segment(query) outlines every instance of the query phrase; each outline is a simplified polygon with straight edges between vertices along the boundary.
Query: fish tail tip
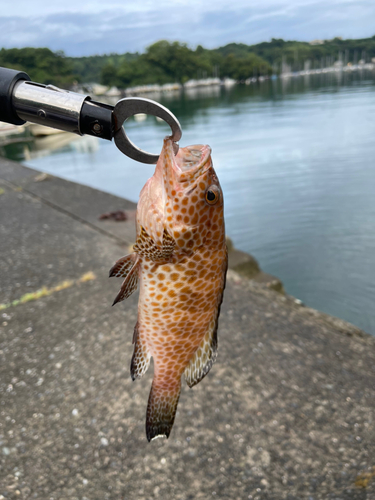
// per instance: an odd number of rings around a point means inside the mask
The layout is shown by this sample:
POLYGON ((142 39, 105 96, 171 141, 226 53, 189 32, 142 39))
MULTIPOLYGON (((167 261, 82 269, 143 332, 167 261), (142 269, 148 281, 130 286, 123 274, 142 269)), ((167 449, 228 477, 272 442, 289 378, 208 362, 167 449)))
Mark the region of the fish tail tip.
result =
POLYGON ((169 437, 174 422, 180 391, 180 383, 176 384, 174 390, 167 390, 162 387, 158 387, 153 383, 150 393, 146 417, 146 435, 149 442, 158 437, 169 437))
POLYGON ((173 425, 173 423, 167 422, 161 422, 156 425, 152 425, 146 424, 146 434, 148 442, 150 442, 155 439, 160 438, 164 438, 168 439, 173 425))

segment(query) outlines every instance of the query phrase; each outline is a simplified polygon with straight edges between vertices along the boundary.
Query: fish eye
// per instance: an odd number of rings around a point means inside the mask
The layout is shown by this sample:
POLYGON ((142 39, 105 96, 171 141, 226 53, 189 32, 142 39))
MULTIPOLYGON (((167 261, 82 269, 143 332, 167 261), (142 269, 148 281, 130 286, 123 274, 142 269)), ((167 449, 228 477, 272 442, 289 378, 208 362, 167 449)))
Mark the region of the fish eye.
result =
POLYGON ((219 199, 220 195, 220 193, 217 187, 213 185, 209 187, 205 194, 205 198, 206 202, 210 205, 213 205, 217 203, 219 199))

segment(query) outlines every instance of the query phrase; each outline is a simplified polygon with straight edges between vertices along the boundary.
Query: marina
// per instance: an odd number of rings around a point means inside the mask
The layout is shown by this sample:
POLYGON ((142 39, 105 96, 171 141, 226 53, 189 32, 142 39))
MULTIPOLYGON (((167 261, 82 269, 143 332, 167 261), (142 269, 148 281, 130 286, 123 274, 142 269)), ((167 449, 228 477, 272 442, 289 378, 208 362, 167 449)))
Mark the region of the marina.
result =
MULTIPOLYGON (((179 118, 183 130, 182 145, 204 142, 212 146, 214 163, 225 194, 226 230, 237 248, 253 255, 259 262, 263 270, 281 279, 287 292, 306 304, 351 322, 375 335, 374 299, 375 237, 373 220, 375 216, 373 159, 375 155, 373 116, 375 112, 374 72, 365 70, 338 71, 257 81, 250 85, 218 85, 194 87, 181 91, 146 94, 165 105, 179 118)), ((144 182, 152 173, 152 167, 135 163, 121 154, 110 142, 87 136, 82 137, 61 133, 53 136, 30 139, 1 146, 2 156, 21 161, 39 170, 97 188, 136 201, 144 182)), ((127 121, 126 129, 132 141, 143 149, 156 153, 169 128, 153 117, 141 116, 127 121)))

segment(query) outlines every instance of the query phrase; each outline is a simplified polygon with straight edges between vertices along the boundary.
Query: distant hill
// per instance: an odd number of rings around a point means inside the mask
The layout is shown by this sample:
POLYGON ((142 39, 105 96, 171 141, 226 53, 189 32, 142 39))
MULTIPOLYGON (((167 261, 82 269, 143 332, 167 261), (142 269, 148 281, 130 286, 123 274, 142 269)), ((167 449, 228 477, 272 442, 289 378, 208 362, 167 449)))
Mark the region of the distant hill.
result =
POLYGON ((321 62, 322 58, 328 57, 332 60, 337 61, 341 57, 344 62, 356 63, 362 59, 368 61, 375 57, 375 35, 374 37, 363 39, 350 39, 344 40, 340 38, 335 38, 331 40, 316 40, 312 42, 286 41, 279 39, 273 39, 269 42, 264 42, 249 46, 250 45, 232 43, 214 50, 225 56, 229 54, 233 54, 238 57, 243 57, 247 53, 254 53, 265 60, 272 65, 279 65, 284 61, 289 64, 302 64, 307 60, 321 62))
POLYGON ((344 64, 357 63, 361 60, 367 62, 375 57, 375 36, 369 38, 356 40, 335 38, 331 40, 316 40, 312 42, 287 41, 277 39, 253 45, 234 43, 215 49, 206 49, 200 46, 193 50, 183 43, 177 42, 160 41, 153 44, 142 54, 136 53, 114 54, 74 58, 65 56, 63 52, 53 52, 47 48, 0 49, 0 65, 26 71, 35 82, 50 83, 67 88, 75 82, 99 82, 104 84, 123 88, 139 84, 178 82, 183 83, 189 79, 215 76, 233 78, 240 81, 250 77, 280 72, 283 64, 287 64, 294 71, 301 69, 307 60, 314 67, 328 66, 339 60, 344 64))

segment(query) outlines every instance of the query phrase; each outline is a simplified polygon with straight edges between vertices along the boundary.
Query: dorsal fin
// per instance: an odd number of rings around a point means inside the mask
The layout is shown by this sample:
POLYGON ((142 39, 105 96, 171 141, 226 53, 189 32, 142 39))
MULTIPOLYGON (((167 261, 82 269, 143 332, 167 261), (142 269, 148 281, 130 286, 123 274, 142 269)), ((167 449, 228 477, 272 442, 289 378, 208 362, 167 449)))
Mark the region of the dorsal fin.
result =
POLYGON ((157 246, 153 239, 149 235, 146 231, 142 225, 140 233, 137 239, 136 243, 133 248, 140 255, 149 258, 154 261, 159 261, 168 259, 172 254, 174 250, 176 244, 174 240, 168 233, 164 228, 162 247, 157 246))
POLYGON ((128 273, 127 273, 120 290, 115 299, 112 305, 113 305, 126 299, 136 290, 138 282, 139 274, 139 269, 140 265, 138 256, 136 256, 135 261, 132 267, 128 273))
POLYGON ((151 357, 144 342, 141 339, 138 328, 138 321, 135 326, 134 332, 133 336, 134 350, 131 362, 131 367, 130 371, 131 373, 131 377, 133 381, 137 378, 141 378, 147 370, 150 363, 150 359, 151 357))

